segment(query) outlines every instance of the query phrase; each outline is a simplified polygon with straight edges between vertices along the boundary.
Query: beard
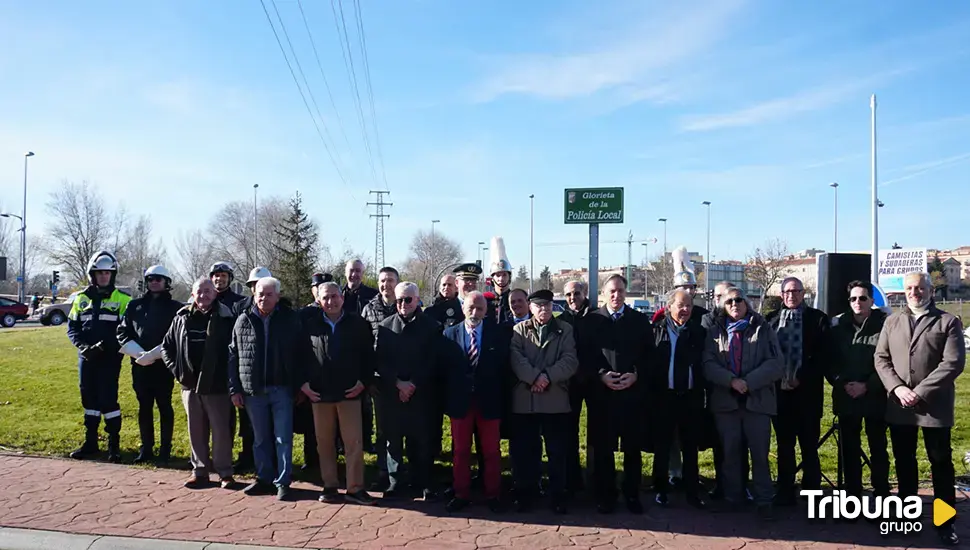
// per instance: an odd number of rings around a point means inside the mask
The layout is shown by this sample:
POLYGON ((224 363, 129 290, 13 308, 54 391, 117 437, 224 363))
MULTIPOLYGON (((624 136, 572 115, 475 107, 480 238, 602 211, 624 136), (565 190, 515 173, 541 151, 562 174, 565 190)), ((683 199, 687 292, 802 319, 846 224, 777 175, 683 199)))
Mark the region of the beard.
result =
POLYGON ((466 317, 466 322, 472 327, 476 327, 480 324, 482 323, 483 319, 475 317, 466 317))

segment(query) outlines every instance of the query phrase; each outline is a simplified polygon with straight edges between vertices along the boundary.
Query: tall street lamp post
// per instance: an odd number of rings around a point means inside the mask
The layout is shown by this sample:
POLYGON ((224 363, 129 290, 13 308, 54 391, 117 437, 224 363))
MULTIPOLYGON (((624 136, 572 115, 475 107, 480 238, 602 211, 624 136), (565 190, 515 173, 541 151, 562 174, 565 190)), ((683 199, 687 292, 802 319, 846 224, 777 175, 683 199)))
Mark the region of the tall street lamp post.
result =
POLYGON ((708 300, 708 292, 710 288, 710 267, 711 263, 710 250, 711 222, 711 201, 703 201, 702 204, 707 207, 707 237, 705 261, 704 282, 705 280, 704 291, 705 300, 708 300))
POLYGON ((666 265, 667 245, 667 218, 659 218, 658 221, 663 223, 664 229, 664 238, 663 253, 661 269, 661 277, 663 281, 662 286, 663 292, 666 293, 666 284, 665 269, 666 265))
POLYGON ((834 189, 834 252, 837 253, 838 251, 838 190, 839 184, 836 182, 834 182, 829 185, 834 189))

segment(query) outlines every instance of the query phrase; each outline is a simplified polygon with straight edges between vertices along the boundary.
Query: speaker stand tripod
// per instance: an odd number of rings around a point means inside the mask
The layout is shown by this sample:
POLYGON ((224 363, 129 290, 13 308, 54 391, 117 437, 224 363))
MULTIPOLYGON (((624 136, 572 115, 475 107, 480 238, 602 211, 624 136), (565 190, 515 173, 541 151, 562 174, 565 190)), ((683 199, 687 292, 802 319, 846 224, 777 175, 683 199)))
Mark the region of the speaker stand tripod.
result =
MULTIPOLYGON (((844 488, 844 458, 840 424, 837 416, 833 421, 831 426, 827 431, 820 439, 815 449, 820 450, 830 437, 834 439, 837 450, 837 479, 835 484, 831 481, 824 471, 821 472, 822 477, 833 489, 840 490, 844 488)), ((864 465, 871 469, 871 463, 865 452, 860 449, 860 451, 864 465)), ((796 473, 802 470, 804 462, 800 462, 796 468, 796 473)))

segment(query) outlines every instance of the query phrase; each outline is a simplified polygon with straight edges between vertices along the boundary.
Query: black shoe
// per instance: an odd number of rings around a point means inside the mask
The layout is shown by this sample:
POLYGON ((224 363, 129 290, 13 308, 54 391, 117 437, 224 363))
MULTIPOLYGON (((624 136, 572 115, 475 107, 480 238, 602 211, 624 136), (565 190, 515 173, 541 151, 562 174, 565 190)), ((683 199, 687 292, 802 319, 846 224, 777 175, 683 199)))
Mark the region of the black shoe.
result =
POLYGON ((396 483, 392 483, 386 487, 382 494, 382 499, 392 500, 402 498, 403 494, 402 490, 398 488, 396 483))
POLYGON ((337 489, 333 488, 325 488, 317 499, 321 502, 329 504, 336 504, 340 503, 343 499, 337 489))
POLYGON ((698 494, 688 495, 686 499, 687 503, 694 508, 702 510, 708 507, 706 500, 702 496, 698 494))
POLYGON ((390 485, 389 479, 387 478, 386 473, 383 474, 375 481, 370 485, 369 490, 370 492, 374 492, 383 493, 387 491, 390 485))
POLYGON ((655 499, 656 504, 665 507, 669 505, 669 499, 667 494, 662 492, 656 494, 655 499))
POLYGON ((497 514, 501 514, 505 512, 507 508, 502 500, 498 498, 492 498, 487 500, 487 506, 491 512, 497 514))
POLYGON ((211 483, 208 477, 198 477, 193 475, 193 476, 183 483, 183 487, 190 489, 200 489, 208 487, 212 484, 211 483))
POLYGON ((155 459, 153 452, 149 449, 142 447, 137 456, 133 459, 133 464, 143 464, 153 462, 155 459))
POLYGON ((84 460, 92 458, 99 453, 99 451, 96 440, 94 443, 86 442, 80 447, 69 454, 70 458, 78 460, 84 460))
POLYGON ((448 502, 446 506, 446 510, 451 513, 459 512, 465 508, 470 504, 470 501, 461 498, 455 497, 448 502))
POLYGON ((711 500, 718 501, 723 500, 724 494, 723 487, 720 485, 716 485, 710 496, 711 500))
POLYGON ((625 500, 626 506, 629 512, 633 514, 640 515, 644 513, 644 508, 639 498, 637 497, 627 497, 625 500))
POLYGON ((167 467, 169 464, 171 459, 171 455, 170 451, 168 452, 161 451, 155 459, 154 464, 159 467, 167 467))
POLYGON ((616 504, 615 500, 611 501, 604 500, 597 503, 597 511, 602 514, 612 514, 615 510, 616 504))
POLYGON ((797 500, 794 493, 787 491, 783 491, 776 494, 773 500, 773 505, 781 507, 789 507, 797 505, 797 500))
POLYGON ((277 500, 282 501, 292 501, 293 497, 292 491, 288 485, 281 485, 277 487, 277 500))
POLYGON ((769 504, 759 505, 757 509, 757 514, 760 520, 765 521, 775 521, 775 516, 773 506, 769 504))
POLYGON ((439 497, 437 493, 431 489, 426 488, 421 491, 422 498, 426 502, 433 502, 437 501, 439 497))
POLYGON ((370 496, 370 494, 363 490, 361 490, 355 493, 348 493, 345 497, 346 500, 351 503, 364 506, 372 506, 377 504, 377 500, 370 496))
POLYGON ((276 489, 272 483, 264 482, 257 479, 245 488, 242 491, 248 496, 252 496, 269 495, 275 493, 276 489))
POLYGON ((948 546, 955 546, 959 545, 959 539, 952 525, 949 525, 938 528, 938 535, 943 545, 948 546))

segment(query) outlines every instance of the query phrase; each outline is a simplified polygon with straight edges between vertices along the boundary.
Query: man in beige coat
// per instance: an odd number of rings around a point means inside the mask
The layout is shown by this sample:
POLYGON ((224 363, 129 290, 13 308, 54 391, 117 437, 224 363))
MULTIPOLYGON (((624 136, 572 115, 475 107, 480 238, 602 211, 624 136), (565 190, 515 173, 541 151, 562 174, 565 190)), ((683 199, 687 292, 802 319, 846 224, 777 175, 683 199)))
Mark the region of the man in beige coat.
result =
POLYGON ((524 512, 530 509, 540 481, 543 438, 545 440, 553 512, 561 514, 566 512, 566 478, 568 454, 566 448, 568 438, 570 403, 568 389, 569 381, 579 368, 571 326, 556 320, 552 314, 552 291, 540 289, 529 296, 532 318, 515 325, 511 345, 511 365, 516 384, 512 390, 512 433, 510 444, 517 510, 524 512))
MULTIPOLYGON (((875 368, 889 395, 886 418, 889 425, 898 482, 899 497, 916 496, 918 485, 918 466, 916 456, 918 430, 922 428, 927 455, 930 463, 935 497, 950 505, 955 506, 954 469, 952 461, 951 430, 954 423, 955 380, 965 367, 965 352, 961 323, 956 317, 937 308, 932 299, 932 288, 928 274, 912 273, 904 278, 907 307, 887 318, 875 352, 875 368)), ((959 544, 951 520, 938 529, 941 541, 949 546, 959 544)))

